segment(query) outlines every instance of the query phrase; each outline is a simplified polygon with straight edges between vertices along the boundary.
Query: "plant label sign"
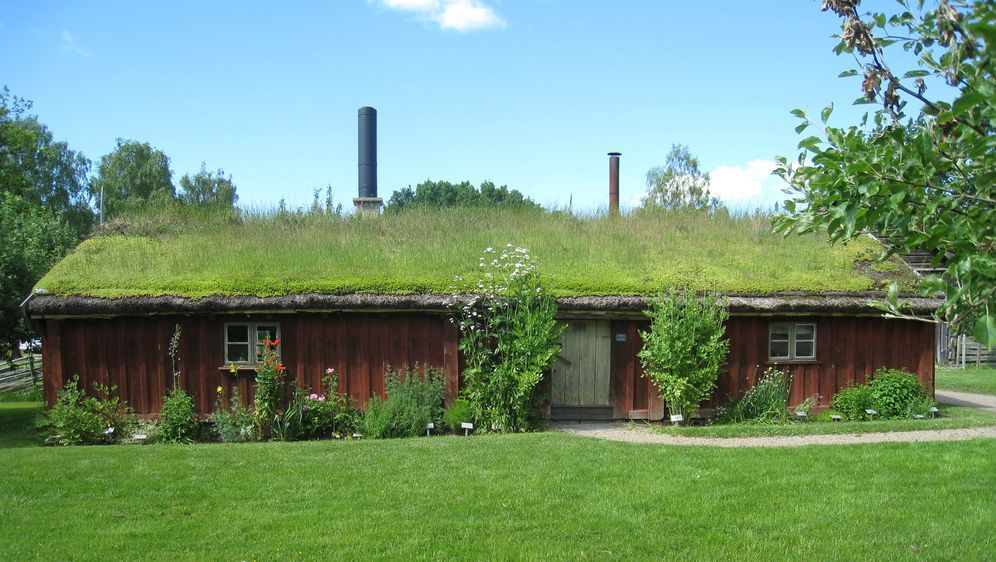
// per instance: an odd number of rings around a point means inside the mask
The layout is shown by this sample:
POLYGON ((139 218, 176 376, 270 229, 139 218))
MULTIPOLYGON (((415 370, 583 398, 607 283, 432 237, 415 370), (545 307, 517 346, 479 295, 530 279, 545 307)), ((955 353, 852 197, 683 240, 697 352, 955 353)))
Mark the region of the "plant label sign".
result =
POLYGON ((616 333, 615 336, 615 341, 618 342, 627 342, 628 340, 628 334, 624 332, 620 333, 616 333))
POLYGON ((678 414, 670 416, 670 419, 672 423, 680 423, 684 421, 684 418, 682 414, 678 414))
POLYGON ((429 430, 435 429, 435 426, 433 422, 429 422, 426 426, 426 429, 429 430))
POLYGON ((467 430, 472 430, 473 428, 474 427, 472 423, 466 422, 462 422, 461 424, 461 428, 467 430))

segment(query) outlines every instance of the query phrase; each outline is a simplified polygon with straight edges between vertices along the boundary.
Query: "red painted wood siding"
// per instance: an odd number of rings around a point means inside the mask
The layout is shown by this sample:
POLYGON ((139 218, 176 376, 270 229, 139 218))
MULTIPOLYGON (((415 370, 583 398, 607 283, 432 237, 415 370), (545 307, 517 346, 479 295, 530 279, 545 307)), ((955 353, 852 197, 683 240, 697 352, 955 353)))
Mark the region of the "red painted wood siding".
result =
MULTIPOLYGON (((816 396, 818 406, 828 406, 836 392, 852 384, 864 383, 874 371, 882 367, 899 368, 915 373, 923 385, 933 394, 934 385, 934 348, 935 326, 928 323, 872 317, 807 317, 775 318, 738 316, 728 319, 725 335, 731 342, 727 364, 719 378, 716 391, 707 406, 714 407, 726 404, 731 397, 739 396, 754 385, 765 369, 775 364, 768 360, 768 325, 772 322, 815 322, 817 326, 817 357, 814 361, 783 362, 778 365, 788 370, 792 377, 790 401, 794 406, 810 396, 816 396)), ((653 399, 659 404, 658 394, 642 375, 642 369, 635 355, 643 345, 637 331, 649 329, 647 321, 617 321, 613 323, 613 333, 627 333, 627 343, 613 342, 613 404, 617 418, 637 417, 646 409, 651 419, 660 419, 664 410, 650 405, 653 399)))
MULTIPOLYGON (((243 316, 239 317, 168 317, 46 321, 43 341, 46 399, 50 405, 64 382, 77 372, 88 391, 94 382, 118 386, 120 394, 139 414, 158 414, 163 396, 173 385, 167 348, 175 324, 181 324, 182 334, 180 356, 181 385, 191 394, 200 412, 212 412, 220 384, 226 397, 237 385, 246 402, 253 400, 253 371, 232 375, 223 369, 223 329, 225 321, 272 321, 280 323, 283 362, 301 387, 318 389, 327 367, 338 371, 340 390, 350 393, 362 408, 371 395, 383 396, 386 366, 400 368, 419 363, 444 369, 447 402, 458 394, 460 363, 457 328, 443 316, 426 314, 313 314, 243 316)), ((934 326, 926 323, 870 317, 823 317, 797 318, 733 317, 728 321, 726 333, 731 342, 729 357, 709 406, 719 406, 750 388, 768 365, 767 340, 769 322, 815 322, 817 326, 817 359, 807 362, 783 363, 793 377, 791 400, 794 405, 809 396, 817 396, 819 405, 826 406, 836 392, 852 383, 863 383, 879 367, 903 368, 917 374, 922 383, 933 393, 934 365, 934 326)), ((665 414, 662 402, 647 378, 643 378, 637 354, 642 345, 638 332, 649 328, 647 321, 613 320, 611 398, 616 418, 645 417, 658 420, 665 414), (616 334, 625 334, 625 341, 617 341, 616 334)))
POLYGON ((94 382, 118 386, 120 395, 140 414, 158 414, 164 394, 172 387, 172 368, 167 348, 175 325, 180 324, 182 333, 178 365, 181 385, 193 398, 197 409, 203 413, 212 412, 218 396, 217 387, 222 386, 226 397, 236 385, 247 403, 252 400, 254 371, 241 371, 235 375, 224 369, 223 332, 225 321, 270 321, 280 323, 282 360, 301 388, 318 389, 328 367, 338 371, 340 391, 348 391, 362 408, 371 395, 385 396, 384 377, 388 366, 400 369, 417 363, 443 369, 448 401, 456 395, 458 384, 457 328, 442 316, 422 314, 298 314, 242 317, 157 317, 46 321, 43 348, 45 364, 45 397, 50 406, 64 382, 78 372, 82 384, 89 390, 94 382))

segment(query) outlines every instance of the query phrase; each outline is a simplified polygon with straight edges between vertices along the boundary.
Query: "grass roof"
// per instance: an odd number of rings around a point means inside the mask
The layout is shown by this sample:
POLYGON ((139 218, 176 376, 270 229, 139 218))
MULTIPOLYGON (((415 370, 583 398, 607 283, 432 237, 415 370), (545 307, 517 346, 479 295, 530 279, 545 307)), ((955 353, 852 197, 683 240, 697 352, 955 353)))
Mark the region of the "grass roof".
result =
POLYGON ((862 238, 845 245, 829 246, 824 235, 782 237, 772 233, 769 221, 763 216, 731 216, 723 212, 711 216, 690 212, 639 212, 623 216, 579 217, 564 213, 470 209, 407 211, 372 219, 285 213, 246 217, 227 224, 197 223, 149 235, 106 235, 89 238, 52 269, 35 287, 59 295, 80 295, 98 297, 244 295, 269 296, 302 293, 449 293, 457 275, 472 279, 484 248, 512 244, 530 249, 549 289, 557 296, 600 295, 651 295, 674 287, 742 294, 767 294, 785 291, 832 292, 881 289, 888 280, 899 279, 909 286, 913 275, 900 261, 873 263, 883 248, 872 238, 862 238))

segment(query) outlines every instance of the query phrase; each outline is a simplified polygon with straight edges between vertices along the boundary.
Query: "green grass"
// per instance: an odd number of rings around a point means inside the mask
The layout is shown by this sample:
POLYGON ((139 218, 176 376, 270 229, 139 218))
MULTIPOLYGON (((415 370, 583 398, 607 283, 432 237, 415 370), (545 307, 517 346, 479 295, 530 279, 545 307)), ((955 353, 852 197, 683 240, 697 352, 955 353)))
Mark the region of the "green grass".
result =
MULTIPOLYGON (((995 550, 991 526, 996 514, 996 440, 765 449, 724 449, 631 444, 545 433, 503 436, 441 437, 386 441, 280 443, 176 446, 159 445, 62 448, 0 448, 0 537, 5 559, 411 559, 669 559, 804 560, 985 559, 995 550)), ((0 417, 10 418, 9 404, 0 417)))
POLYGON ((653 425, 653 431, 666 434, 693 437, 712 437, 721 438, 787 436, 866 433, 946 429, 991 426, 996 426, 996 413, 970 408, 947 406, 939 406, 941 416, 935 419, 916 420, 912 419, 848 422, 832 422, 824 415, 811 421, 764 425, 742 424, 727 424, 707 426, 687 426, 653 425))
POLYGON ((386 215, 375 220, 288 214, 250 217, 228 224, 189 223, 154 235, 104 235, 84 242, 36 285, 53 293, 110 297, 166 294, 195 297, 217 294, 264 296, 305 292, 448 293, 456 275, 473 276, 484 248, 512 244, 530 249, 552 292, 557 295, 650 295, 671 287, 759 295, 786 290, 823 291, 856 291, 882 288, 883 279, 910 280, 908 268, 891 261, 872 265, 882 248, 871 238, 860 238, 847 245, 828 246, 824 235, 782 237, 773 233, 766 217, 718 215, 711 218, 698 213, 637 213, 620 217, 578 217, 567 214, 451 208, 443 211, 425 210, 386 215))
POLYGON ((996 369, 989 367, 973 368, 962 369, 938 368, 936 372, 935 385, 939 389, 992 395, 996 395, 996 369))

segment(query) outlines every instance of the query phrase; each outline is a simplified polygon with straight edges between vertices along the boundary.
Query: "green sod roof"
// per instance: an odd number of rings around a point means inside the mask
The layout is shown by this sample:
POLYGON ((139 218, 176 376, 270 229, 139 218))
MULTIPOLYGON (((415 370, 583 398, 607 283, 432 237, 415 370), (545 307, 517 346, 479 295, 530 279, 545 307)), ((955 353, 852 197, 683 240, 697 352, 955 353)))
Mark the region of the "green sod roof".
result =
POLYGON ((246 218, 235 224, 193 224, 175 233, 146 236, 115 234, 88 239, 54 267, 36 286, 53 294, 106 297, 174 295, 193 298, 214 295, 270 296, 303 293, 451 293, 456 275, 473 278, 484 248, 512 244, 530 249, 548 288, 557 296, 612 295, 651 295, 672 288, 719 291, 732 294, 762 295, 785 291, 840 292, 879 290, 894 278, 911 288, 914 274, 900 261, 873 262, 883 249, 877 241, 865 236, 846 245, 829 246, 823 235, 781 237, 773 233, 765 217, 706 216, 698 213, 641 212, 623 216, 578 217, 563 213, 466 209, 412 211, 370 219, 289 215, 246 218))

